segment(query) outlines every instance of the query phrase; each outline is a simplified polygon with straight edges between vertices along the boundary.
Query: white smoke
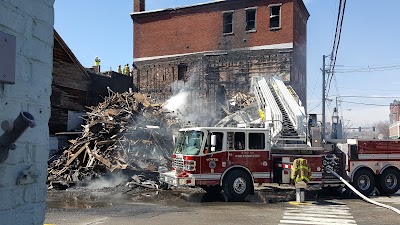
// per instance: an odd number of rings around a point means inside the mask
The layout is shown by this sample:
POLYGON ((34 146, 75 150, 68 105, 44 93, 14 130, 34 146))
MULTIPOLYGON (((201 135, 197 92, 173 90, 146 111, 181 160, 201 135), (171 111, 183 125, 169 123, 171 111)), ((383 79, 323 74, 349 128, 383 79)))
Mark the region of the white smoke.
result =
POLYGON ((115 187, 122 183, 127 181, 128 180, 126 176, 122 175, 121 173, 113 174, 113 175, 114 176, 105 178, 106 177, 101 177, 95 180, 91 181, 89 185, 85 188, 90 189, 95 189, 110 188, 115 187))
POLYGON ((173 96, 169 99, 166 101, 166 105, 163 107, 169 111, 176 111, 178 110, 182 112, 183 111, 184 111, 185 106, 187 103, 187 98, 189 94, 189 92, 183 90, 178 93, 178 94, 173 96))
MULTIPOLYGON (((200 91, 199 75, 194 73, 189 76, 189 80, 184 83, 181 81, 176 81, 170 85, 172 89, 175 94, 171 98, 167 100, 165 106, 164 104, 164 109, 171 112, 183 122, 186 123, 190 122, 204 125, 208 125, 208 120, 212 119, 215 115, 210 112, 210 110, 206 110, 210 107, 199 95, 200 91)), ((203 92, 206 90, 202 90, 203 92)))

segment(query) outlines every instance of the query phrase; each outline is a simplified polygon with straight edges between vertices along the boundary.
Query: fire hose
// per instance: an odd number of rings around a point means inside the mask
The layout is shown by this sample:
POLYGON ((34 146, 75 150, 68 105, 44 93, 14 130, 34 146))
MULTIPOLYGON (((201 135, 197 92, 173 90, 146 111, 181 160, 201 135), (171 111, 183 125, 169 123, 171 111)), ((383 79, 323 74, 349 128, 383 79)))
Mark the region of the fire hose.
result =
POLYGON ((381 207, 389 209, 399 214, 400 214, 400 210, 394 207, 380 203, 370 199, 361 193, 357 190, 349 183, 339 175, 331 169, 328 167, 326 167, 326 170, 331 173, 339 179, 348 187, 356 194, 362 198, 364 200, 372 204, 374 204, 381 207))

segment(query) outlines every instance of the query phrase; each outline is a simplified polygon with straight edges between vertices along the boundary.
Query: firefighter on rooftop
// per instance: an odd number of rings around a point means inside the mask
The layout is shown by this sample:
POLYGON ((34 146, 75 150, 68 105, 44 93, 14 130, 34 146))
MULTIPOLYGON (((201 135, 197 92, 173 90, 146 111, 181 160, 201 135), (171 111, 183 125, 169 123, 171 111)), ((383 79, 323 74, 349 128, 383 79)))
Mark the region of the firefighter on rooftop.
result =
POLYGON ((127 64, 124 66, 123 73, 123 74, 129 76, 130 75, 130 71, 129 64, 127 64))
POLYGON ((99 66, 101 61, 98 56, 96 56, 95 61, 95 66, 99 66))
POLYGON ((117 72, 121 74, 122 74, 122 70, 121 65, 118 65, 118 69, 117 72))

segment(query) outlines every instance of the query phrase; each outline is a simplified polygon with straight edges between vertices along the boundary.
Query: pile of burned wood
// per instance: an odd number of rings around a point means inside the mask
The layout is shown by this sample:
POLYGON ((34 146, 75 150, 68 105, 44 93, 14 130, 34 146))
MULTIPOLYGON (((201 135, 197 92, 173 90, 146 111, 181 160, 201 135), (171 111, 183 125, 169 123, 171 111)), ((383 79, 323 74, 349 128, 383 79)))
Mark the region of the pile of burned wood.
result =
POLYGON ((155 171, 160 165, 164 166, 169 165, 173 141, 170 126, 173 122, 167 120, 162 111, 160 105, 150 103, 145 95, 138 93, 131 93, 127 92, 122 94, 112 93, 105 100, 96 107, 92 107, 84 118, 85 122, 81 135, 74 140, 70 140, 71 145, 63 149, 56 155, 50 158, 48 172, 48 182, 60 181, 69 183, 99 176, 108 171, 123 170, 127 169, 149 171, 155 171))
POLYGON ((228 109, 230 113, 233 113, 246 107, 251 105, 255 100, 255 97, 249 94, 244 93, 242 92, 238 92, 228 100, 229 104, 229 109, 228 109))

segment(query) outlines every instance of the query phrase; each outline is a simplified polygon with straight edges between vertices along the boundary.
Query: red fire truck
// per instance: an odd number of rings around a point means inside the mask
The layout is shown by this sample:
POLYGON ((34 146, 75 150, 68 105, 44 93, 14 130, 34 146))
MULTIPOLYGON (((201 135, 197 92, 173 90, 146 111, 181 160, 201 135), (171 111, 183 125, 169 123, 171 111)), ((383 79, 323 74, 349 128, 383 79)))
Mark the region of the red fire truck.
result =
MULTIPOLYGON (((271 183, 290 184, 290 168, 293 161, 297 158, 303 158, 307 160, 312 172, 312 178, 308 184, 316 184, 325 187, 340 185, 340 181, 325 169, 329 168, 339 174, 354 185, 360 192, 367 195, 377 188, 381 194, 394 194, 400 189, 400 140, 359 140, 351 139, 334 143, 329 141, 322 142, 320 129, 316 124, 316 117, 310 118, 306 129, 304 111, 293 90, 286 86, 277 78, 261 78, 252 82, 259 109, 263 111, 263 116, 255 121, 250 121, 251 115, 243 116, 243 122, 251 128, 227 127, 222 123, 224 127, 204 127, 184 128, 180 130, 175 142, 173 157, 172 171, 160 172, 160 180, 170 185, 179 186, 201 187, 208 192, 218 192, 222 190, 229 200, 241 200, 254 192, 254 184, 271 183), (254 124, 261 124, 262 128, 255 128, 254 124), (309 131, 307 136, 305 130, 309 131)), ((232 117, 224 121, 233 121, 232 117)))
POLYGON ((400 140, 357 140, 351 139, 345 144, 328 144, 329 148, 296 146, 284 147, 275 147, 270 144, 270 130, 261 128, 231 128, 209 127, 198 127, 196 128, 185 128, 180 130, 174 149, 172 171, 161 173, 160 177, 161 181, 174 186, 193 186, 201 187, 208 192, 223 191, 229 200, 241 200, 254 191, 254 184, 265 183, 290 183, 290 166, 294 159, 302 157, 307 160, 312 171, 312 178, 309 184, 318 184, 325 187, 339 184, 338 179, 324 169, 329 167, 352 183, 362 193, 368 195, 377 187, 381 194, 394 194, 400 189, 400 140))

